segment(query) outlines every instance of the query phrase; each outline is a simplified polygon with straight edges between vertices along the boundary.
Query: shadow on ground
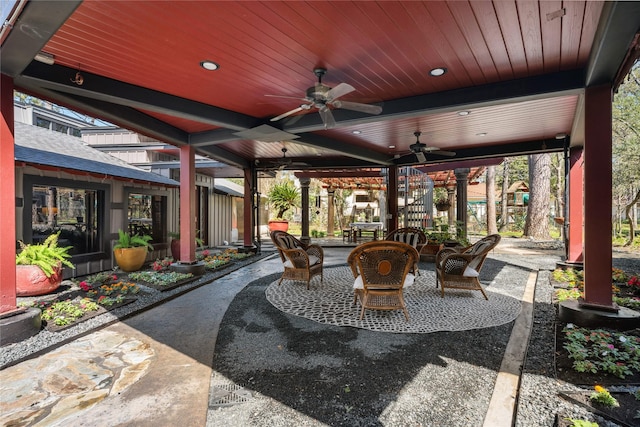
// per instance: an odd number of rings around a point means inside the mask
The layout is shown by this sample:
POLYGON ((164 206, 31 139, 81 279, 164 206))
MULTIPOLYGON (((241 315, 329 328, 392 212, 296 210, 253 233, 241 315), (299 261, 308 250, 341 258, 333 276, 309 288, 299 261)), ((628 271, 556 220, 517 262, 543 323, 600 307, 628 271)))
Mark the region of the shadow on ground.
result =
MULTIPOLYGON (((267 425, 282 417, 287 417, 289 425, 295 425, 291 417, 303 417, 297 421, 308 425, 310 418, 326 425, 363 426, 390 425, 436 425, 459 426, 482 425, 513 322, 497 327, 459 332, 441 332, 426 334, 394 334, 321 324, 280 312, 266 300, 264 293, 269 284, 278 279, 279 273, 251 282, 232 302, 221 325, 216 346, 213 368, 216 373, 251 391, 256 399, 272 399, 255 410, 244 411, 243 423, 250 425, 267 425)), ((488 260, 490 273, 483 280, 493 280, 505 262, 488 260)), ((218 408, 220 419, 230 420, 234 408, 218 408)), ((523 268, 520 273, 510 279, 524 283, 530 272, 523 268)))

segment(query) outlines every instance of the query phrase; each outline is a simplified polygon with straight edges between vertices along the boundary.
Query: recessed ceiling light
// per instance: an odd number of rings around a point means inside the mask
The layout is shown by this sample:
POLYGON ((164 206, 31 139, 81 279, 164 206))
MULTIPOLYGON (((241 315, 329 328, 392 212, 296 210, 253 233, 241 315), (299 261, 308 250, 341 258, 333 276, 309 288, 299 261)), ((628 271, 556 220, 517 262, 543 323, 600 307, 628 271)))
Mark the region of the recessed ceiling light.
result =
POLYGON ((471 112, 469 111, 459 111, 457 114, 460 116, 466 116, 471 114, 471 112))
POLYGON ((210 71, 217 70, 219 67, 220 66, 216 63, 212 61, 208 60, 205 60, 200 62, 200 66, 205 69, 210 71))
POLYGON ((363 132, 359 130, 355 130, 351 132, 353 133, 351 134, 358 135, 362 133, 363 132))
POLYGON ((485 132, 480 132, 482 133, 477 133, 476 136, 478 136, 483 137, 487 135, 487 133, 485 132))
POLYGON ((388 148, 390 149, 394 149, 397 147, 394 145, 389 145, 388 148))
POLYGON ((444 75, 447 71, 447 69, 443 67, 438 67, 440 68, 435 68, 429 71, 429 74, 432 76, 440 76, 444 75))

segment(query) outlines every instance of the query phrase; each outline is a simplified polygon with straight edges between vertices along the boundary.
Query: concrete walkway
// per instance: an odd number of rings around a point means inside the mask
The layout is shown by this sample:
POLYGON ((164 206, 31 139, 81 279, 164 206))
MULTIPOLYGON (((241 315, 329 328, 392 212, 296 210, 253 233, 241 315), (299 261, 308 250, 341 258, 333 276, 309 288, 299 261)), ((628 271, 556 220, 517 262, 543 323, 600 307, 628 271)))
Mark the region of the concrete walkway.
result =
MULTIPOLYGON (((228 306, 239 291, 256 278, 281 271, 280 259, 274 256, 245 267, 213 282, 124 321, 94 332, 46 354, 5 369, 0 374, 0 421, 1 425, 92 426, 206 426, 214 350, 219 327, 228 306)), ((491 420, 503 420, 502 425, 511 425, 511 415, 518 381, 512 375, 519 370, 526 345, 530 314, 523 311, 525 318, 515 321, 519 325, 509 345, 517 350, 507 352, 504 363, 511 377, 498 382, 500 389, 490 409, 491 420)), ((325 262, 327 266, 345 263, 350 247, 327 248, 325 262)))

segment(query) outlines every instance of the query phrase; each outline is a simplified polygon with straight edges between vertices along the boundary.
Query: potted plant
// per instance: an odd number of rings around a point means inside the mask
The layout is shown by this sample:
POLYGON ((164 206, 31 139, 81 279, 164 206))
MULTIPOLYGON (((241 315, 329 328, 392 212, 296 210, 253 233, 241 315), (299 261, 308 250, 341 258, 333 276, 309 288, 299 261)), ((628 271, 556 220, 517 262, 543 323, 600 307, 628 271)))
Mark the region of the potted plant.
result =
MULTIPOLYGON (((170 245, 171 254, 174 261, 178 261, 180 257, 180 232, 170 232, 169 235, 172 239, 170 245)), ((201 247, 204 245, 204 241, 201 238, 197 237, 195 239, 197 247, 201 247)), ((196 234, 199 234, 199 231, 196 231, 196 234)))
POLYGON ((33 296, 46 294, 55 290, 59 287, 62 280, 62 265, 72 268, 76 268, 68 259, 72 256, 68 253, 72 246, 62 247, 58 246, 58 242, 59 232, 48 236, 44 242, 40 244, 25 244, 20 241, 21 250, 16 256, 16 292, 17 296, 33 296))
POLYGON ((116 262, 121 269, 126 272, 130 272, 139 270, 145 262, 148 248, 153 250, 153 246, 148 242, 153 238, 148 235, 142 235, 136 234, 132 235, 122 230, 118 230, 119 236, 118 242, 114 246, 114 255, 116 262))
POLYGON ((287 211, 292 208, 298 206, 300 199, 300 195, 297 188, 295 186, 292 181, 282 181, 284 182, 277 183, 271 188, 268 194, 269 203, 273 208, 277 210, 277 216, 273 219, 269 220, 269 230, 272 231, 276 230, 287 231, 288 229, 288 221, 284 216, 287 211))
POLYGON ((448 197, 447 190, 443 188, 439 187, 434 189, 434 203, 438 211, 448 211, 451 205, 448 197))

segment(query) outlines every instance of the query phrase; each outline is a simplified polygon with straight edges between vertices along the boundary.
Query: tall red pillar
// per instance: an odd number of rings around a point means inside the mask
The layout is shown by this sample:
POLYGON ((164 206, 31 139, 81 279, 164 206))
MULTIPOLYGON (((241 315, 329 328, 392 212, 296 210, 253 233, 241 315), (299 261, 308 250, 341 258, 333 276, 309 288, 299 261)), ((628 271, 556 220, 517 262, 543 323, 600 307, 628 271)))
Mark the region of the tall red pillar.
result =
POLYGON ((180 147, 180 263, 196 263, 195 250, 196 240, 195 208, 196 204, 195 167, 195 149, 187 144, 180 147))
POLYGON ((4 189, 0 193, 0 218, 0 255, 0 313, 7 313, 16 309, 16 270, 15 266, 16 248, 16 211, 14 133, 13 79, 1 73, 0 78, 0 181, 4 189))
POLYGON ((584 170, 584 160, 582 147, 576 149, 572 149, 569 158, 569 200, 566 202, 569 204, 568 227, 568 238, 567 263, 581 264, 583 260, 583 242, 584 210, 583 206, 584 194, 584 180, 583 176, 584 170))
POLYGON ((585 239, 584 252, 584 268, 585 286, 583 306, 608 310, 617 310, 612 301, 612 162, 612 89, 609 84, 587 88, 585 92, 585 133, 584 156, 584 207, 585 211, 584 226, 585 239))

